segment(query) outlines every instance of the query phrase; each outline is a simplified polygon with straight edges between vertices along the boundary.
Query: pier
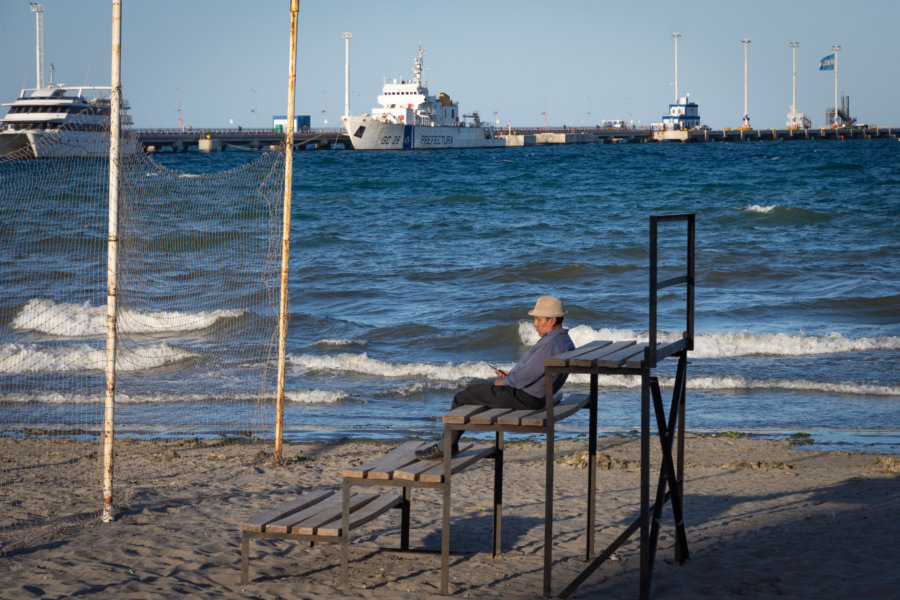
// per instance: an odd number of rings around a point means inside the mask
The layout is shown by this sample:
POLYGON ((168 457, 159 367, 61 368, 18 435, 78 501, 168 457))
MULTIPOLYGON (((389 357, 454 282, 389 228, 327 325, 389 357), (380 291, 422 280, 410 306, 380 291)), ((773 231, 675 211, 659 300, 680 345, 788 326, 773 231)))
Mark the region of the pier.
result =
MULTIPOLYGON (((677 131, 667 130, 599 128, 510 128, 497 130, 497 136, 506 139, 508 147, 555 144, 580 144, 732 142, 870 139, 887 138, 900 139, 900 127, 859 126, 851 127, 795 129, 727 129, 721 130, 701 129, 677 131)), ((166 150, 183 152, 194 146, 201 152, 213 152, 235 149, 260 151, 278 148, 284 143, 284 133, 272 130, 208 129, 186 131, 138 129, 133 133, 145 151, 151 153, 166 150)), ((353 149, 348 135, 341 128, 294 132, 294 150, 322 150, 353 149)))

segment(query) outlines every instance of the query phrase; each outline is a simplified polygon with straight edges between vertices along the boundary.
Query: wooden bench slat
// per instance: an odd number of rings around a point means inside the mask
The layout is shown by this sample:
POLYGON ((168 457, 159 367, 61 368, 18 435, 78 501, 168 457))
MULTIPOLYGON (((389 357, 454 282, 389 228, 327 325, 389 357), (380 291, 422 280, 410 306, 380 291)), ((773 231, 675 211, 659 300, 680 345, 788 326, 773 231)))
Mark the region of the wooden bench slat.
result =
MULTIPOLYGON (((350 515, 350 521, 349 526, 350 530, 362 525, 376 518, 388 510, 399 505, 402 499, 401 494, 385 494, 383 493, 368 503, 354 511, 350 515)), ((340 536, 342 532, 342 517, 323 525, 317 529, 317 535, 333 537, 340 536)))
POLYGON ((544 411, 538 410, 533 410, 529 409, 527 410, 515 410, 500 417, 496 421, 498 425, 517 426, 521 424, 521 419, 544 411))
MULTIPOLYGON (((554 407, 554 421, 557 422, 573 414, 586 406, 589 401, 589 396, 584 396, 576 399, 567 401, 554 407)), ((526 426, 545 427, 547 424, 547 411, 541 411, 520 419, 521 426, 526 426)))
POLYGON ((597 361, 597 366, 617 368, 623 366, 626 361, 637 355, 642 359, 644 350, 649 344, 645 343, 636 344, 632 344, 608 355, 597 361))
POLYGON ((337 506, 340 509, 342 499, 340 494, 334 494, 324 498, 316 504, 308 507, 303 510, 267 524, 265 531, 272 533, 286 534, 290 532, 293 525, 312 517, 319 513, 324 509, 337 506))
MULTIPOLYGON (((494 453, 495 449, 493 445, 487 445, 485 446, 473 446, 467 450, 461 452, 451 459, 451 475, 455 474, 471 465, 478 460, 490 456, 494 453)), ((420 481, 432 483, 439 483, 443 482, 443 461, 440 461, 430 469, 420 473, 419 478, 420 481)))
POLYGON ((617 358, 611 362, 611 357, 615 357, 622 350, 635 345, 635 341, 622 341, 609 344, 601 348, 571 359, 568 363, 569 366, 587 367, 598 366, 618 367, 620 362, 617 358))
MULTIPOLYGON (((336 506, 323 506, 323 509, 316 514, 301 522, 292 525, 290 529, 290 533, 305 535, 314 535, 318 534, 318 528, 337 519, 342 519, 342 507, 339 501, 336 506)), ((349 509, 351 514, 372 501, 380 495, 376 493, 353 493, 349 499, 349 509)))
POLYGON ((476 405, 464 405, 451 410, 442 417, 443 423, 466 423, 472 415, 488 410, 486 406, 476 405))
POLYGON ((494 408, 474 415, 469 419, 469 423, 476 424, 489 425, 494 423, 495 419, 508 413, 513 411, 515 409, 507 408, 494 408))
MULTIPOLYGON (((420 460, 416 462, 405 466, 394 473, 394 478, 399 480, 416 481, 421 473, 434 467, 435 463, 433 460, 420 460)), ((473 447, 475 443, 465 442, 460 442, 460 453, 465 452, 473 447)))
POLYGON ((599 350, 603 347, 613 343, 610 341, 597 340, 575 349, 545 359, 545 366, 567 366, 569 360, 580 357, 587 353, 599 350))
POLYGON ((419 440, 413 440, 404 443, 378 458, 364 465, 346 468, 342 470, 342 477, 367 477, 375 479, 391 479, 390 474, 395 470, 415 461, 414 451, 426 443, 419 440))
POLYGON ((288 502, 282 503, 274 508, 260 513, 246 520, 241 526, 242 531, 249 531, 260 532, 265 531, 268 523, 282 519, 316 504, 322 500, 334 494, 334 490, 317 490, 303 495, 288 502))

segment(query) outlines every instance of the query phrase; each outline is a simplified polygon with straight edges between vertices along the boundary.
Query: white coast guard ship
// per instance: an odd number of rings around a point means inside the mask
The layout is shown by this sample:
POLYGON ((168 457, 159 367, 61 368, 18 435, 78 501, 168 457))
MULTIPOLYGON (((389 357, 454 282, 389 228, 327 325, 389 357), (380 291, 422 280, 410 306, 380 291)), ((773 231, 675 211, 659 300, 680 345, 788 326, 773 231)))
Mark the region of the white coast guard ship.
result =
POLYGON ((460 115, 458 104, 443 92, 437 97, 431 96, 422 81, 423 64, 422 59, 424 53, 420 45, 414 64, 414 78, 410 81, 392 81, 384 84, 382 94, 377 98, 382 107, 372 108, 372 115, 365 113, 359 116, 346 115, 341 118, 355 150, 398 150, 464 148, 505 146, 505 139, 494 137, 494 130, 490 125, 482 123, 477 112, 467 115, 460 115))

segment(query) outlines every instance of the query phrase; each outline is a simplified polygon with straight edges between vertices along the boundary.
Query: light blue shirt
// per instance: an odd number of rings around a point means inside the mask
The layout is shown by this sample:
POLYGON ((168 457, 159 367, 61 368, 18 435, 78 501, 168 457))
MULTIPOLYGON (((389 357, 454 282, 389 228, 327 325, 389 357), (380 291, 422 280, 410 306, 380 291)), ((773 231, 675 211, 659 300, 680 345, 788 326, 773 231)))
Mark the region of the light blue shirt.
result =
MULTIPOLYGON (((574 349, 574 345, 568 334, 568 329, 551 329, 542 337, 529 350, 517 364, 509 371, 504 380, 504 384, 522 390, 530 395, 540 398, 545 397, 544 368, 544 362, 546 358, 574 349)), ((558 374, 554 377, 553 388, 554 394, 562 387, 567 378, 567 374, 558 374)))

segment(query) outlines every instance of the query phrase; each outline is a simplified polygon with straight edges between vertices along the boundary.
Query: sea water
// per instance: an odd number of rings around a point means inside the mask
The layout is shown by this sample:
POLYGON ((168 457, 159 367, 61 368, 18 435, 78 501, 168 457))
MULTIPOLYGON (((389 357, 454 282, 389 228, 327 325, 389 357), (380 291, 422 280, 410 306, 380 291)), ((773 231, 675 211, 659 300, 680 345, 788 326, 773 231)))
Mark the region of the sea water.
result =
MULTIPOLYGON (((648 340, 648 243, 650 214, 696 213, 696 343, 688 365, 687 430, 697 432, 737 431, 777 438, 808 432, 819 447, 897 452, 900 443, 900 144, 895 140, 839 141, 586 145, 408 152, 307 151, 294 153, 289 327, 287 337, 285 437, 290 440, 435 436, 455 391, 474 379, 492 377, 491 364, 507 369, 538 339, 527 313, 539 295, 559 296, 569 311, 564 322, 577 346, 593 340, 648 340)), ((102 340, 106 308, 99 302, 68 302, 50 288, 5 294, 0 299, 0 326, 15 343, 0 349, 0 377, 21 366, 29 335, 50 336, 16 327, 34 310, 55 311, 58 325, 85 327, 85 334, 102 340)), ((640 390, 637 378, 600 376, 599 427, 602 434, 630 433, 640 425, 640 390)), ((159 390, 121 398, 119 412, 133 434, 152 430, 151 415, 172 410, 210 410, 217 398, 185 398, 159 390)), ((230 150, 216 154, 160 153, 154 159, 168 168, 187 173, 215 173, 255 160, 257 154, 230 150)), ((175 337, 128 365, 144 373, 197 355, 175 337)), ((684 328, 683 301, 663 294, 659 327, 661 339, 676 339, 684 328)), ((76 342, 67 347, 69 369, 97 369, 104 356, 99 347, 76 342)), ((684 262, 683 233, 663 236, 662 271, 676 273, 684 262)), ((26 397, 31 407, 97 401, 67 392, 26 397)), ((561 435, 578 435, 586 430, 583 412, 559 424, 561 435)), ((660 363, 659 374, 666 395, 672 386, 674 359, 660 363)), ((240 365, 205 372, 209 380, 241 377, 240 365)), ((565 393, 584 393, 589 385, 586 376, 571 376, 565 393)), ((34 350, 27 368, 39 379, 44 357, 34 350)), ((191 316, 214 320, 248 316, 207 312, 191 316)), ((60 264, 28 265, 45 269, 51 283, 60 264)), ((12 279, 16 261, 6 261, 2 278, 12 279)), ((266 225, 233 220, 234 230, 266 225)), ((61 223, 70 217, 63 209, 52 213, 61 223)), ((8 394, 4 411, 18 402, 8 394)))

